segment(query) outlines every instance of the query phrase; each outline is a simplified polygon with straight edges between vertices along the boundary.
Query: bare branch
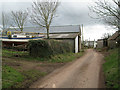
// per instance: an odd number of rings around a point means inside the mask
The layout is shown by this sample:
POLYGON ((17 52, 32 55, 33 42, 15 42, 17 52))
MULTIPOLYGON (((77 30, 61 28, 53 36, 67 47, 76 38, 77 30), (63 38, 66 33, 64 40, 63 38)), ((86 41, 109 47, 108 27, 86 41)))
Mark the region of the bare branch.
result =
POLYGON ((17 12, 12 11, 11 13, 12 15, 13 25, 11 26, 16 26, 17 27, 22 31, 23 31, 24 25, 25 25, 28 18, 28 12, 26 11, 15 11, 17 12))
POLYGON ((0 27, 3 31, 8 30, 10 27, 10 18, 7 13, 3 12, 2 13, 2 27, 0 27))
POLYGON ((98 15, 99 19, 102 19, 100 18, 104 19, 105 23, 109 24, 110 25, 118 27, 116 28, 120 27, 119 23, 118 23, 120 20, 120 13, 119 0, 112 0, 112 2, 107 2, 107 0, 101 1, 102 0, 97 0, 99 1, 95 2, 95 6, 92 6, 88 8, 98 15))
POLYGON ((33 23, 39 25, 40 27, 43 26, 41 27, 46 27, 47 31, 47 36, 49 39, 49 28, 51 24, 55 14, 58 6, 59 4, 58 0, 53 0, 55 1, 51 0, 38 0, 34 2, 33 1, 32 9, 32 13, 30 17, 31 17, 32 24, 33 23))

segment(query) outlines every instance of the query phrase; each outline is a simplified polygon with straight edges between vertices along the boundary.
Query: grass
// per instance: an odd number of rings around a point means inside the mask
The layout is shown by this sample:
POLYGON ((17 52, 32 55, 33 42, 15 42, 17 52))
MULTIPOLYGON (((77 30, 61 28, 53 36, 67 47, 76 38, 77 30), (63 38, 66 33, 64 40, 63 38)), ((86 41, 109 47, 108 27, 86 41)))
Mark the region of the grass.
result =
POLYGON ((83 52, 78 53, 74 54, 76 53, 68 53, 55 55, 48 58, 47 56, 47 58, 33 57, 29 56, 29 54, 26 50, 26 52, 22 51, 16 51, 5 49, 2 50, 2 55, 3 57, 7 57, 11 58, 18 57, 18 60, 20 57, 20 60, 35 61, 41 61, 45 62, 43 61, 47 62, 46 61, 54 63, 53 62, 55 63, 56 61, 58 63, 69 62, 83 55, 83 52))
POLYGON ((19 82, 21 82, 25 79, 22 78, 24 78, 22 74, 15 69, 9 66, 5 66, 7 65, 3 66, 2 67, 2 86, 3 88, 7 88, 19 82))
POLYGON ((38 70, 29 70, 27 71, 23 71, 22 74, 24 77, 24 81, 22 83, 18 83, 18 84, 13 86, 16 88, 28 88, 34 81, 38 80, 39 77, 39 79, 45 76, 46 74, 47 76, 47 72, 42 72, 38 70))
POLYGON ((119 86, 118 81, 119 83, 118 74, 118 49, 112 49, 114 50, 109 50, 110 53, 111 54, 106 57, 105 58, 106 62, 103 64, 103 68, 105 75, 106 83, 106 87, 109 88, 118 88, 119 86))
POLYGON ((38 70, 31 70, 20 72, 15 69, 15 68, 5 65, 3 66, 2 67, 2 88, 12 88, 10 87, 15 88, 24 88, 29 87, 29 86, 32 82, 37 80, 37 79, 46 75, 47 73, 46 72, 42 72, 38 70))
POLYGON ((15 55, 24 56, 28 56, 28 52, 26 51, 27 52, 23 51, 17 51, 9 49, 2 49, 2 56, 5 57, 14 57, 15 55))
POLYGON ((61 54, 53 56, 50 60, 49 58, 49 62, 56 63, 63 63, 72 61, 76 59, 77 58, 78 58, 84 54, 82 53, 75 53, 77 54, 73 53, 67 53, 65 54, 61 54))

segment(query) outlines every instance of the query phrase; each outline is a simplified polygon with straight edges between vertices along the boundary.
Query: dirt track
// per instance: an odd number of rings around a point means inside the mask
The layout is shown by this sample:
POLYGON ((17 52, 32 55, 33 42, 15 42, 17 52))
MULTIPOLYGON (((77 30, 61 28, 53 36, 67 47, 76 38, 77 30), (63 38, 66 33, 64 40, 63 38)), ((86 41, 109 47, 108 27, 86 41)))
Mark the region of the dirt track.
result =
POLYGON ((98 53, 91 49, 90 49, 86 51, 86 54, 77 60, 67 64, 64 66, 58 69, 57 69, 53 72, 41 80, 39 80, 33 84, 33 85, 29 87, 32 88, 103 88, 104 86, 104 81, 101 69, 102 61, 103 63, 103 58, 102 54, 98 53))

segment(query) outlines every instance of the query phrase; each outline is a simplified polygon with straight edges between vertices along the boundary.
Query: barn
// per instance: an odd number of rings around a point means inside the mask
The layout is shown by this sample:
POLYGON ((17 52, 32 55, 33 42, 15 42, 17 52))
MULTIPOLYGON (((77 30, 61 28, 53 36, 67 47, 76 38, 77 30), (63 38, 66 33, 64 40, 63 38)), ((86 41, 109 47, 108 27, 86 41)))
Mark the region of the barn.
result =
MULTIPOLYGON (((61 41, 70 43, 72 46, 72 50, 74 53, 78 53, 81 49, 81 35, 80 26, 78 25, 69 25, 67 26, 51 26, 50 29, 50 34, 49 35, 50 39, 60 40, 61 41)), ((47 31, 46 29, 45 31, 47 31)))
MULTIPOLYGON (((50 39, 60 40, 61 41, 70 43, 72 47, 72 51, 75 53, 78 53, 81 49, 81 32, 80 25, 66 25, 64 26, 51 26, 49 30, 49 35, 50 39)), ((23 31, 25 33, 29 33, 33 34, 38 33, 46 36, 44 38, 43 36, 43 40, 45 38, 46 40, 47 36, 47 33, 46 35, 47 31, 46 28, 42 27, 25 27, 23 31)), ((13 34, 15 31, 14 29, 9 30, 12 31, 13 34)), ((19 29, 18 30, 19 32, 19 29)))
POLYGON ((116 31, 112 36, 108 38, 108 47, 111 48, 115 48, 117 46, 118 42, 119 39, 120 41, 120 36, 119 31, 116 31))
MULTIPOLYGON (((70 33, 68 34, 52 34, 48 35, 50 36, 50 39, 59 40, 60 41, 69 43, 72 47, 72 51, 75 53, 78 53, 80 50, 79 45, 80 47, 79 38, 80 40, 79 33, 70 33)), ((47 37, 46 36, 46 38, 47 38, 47 37)))
POLYGON ((97 48, 103 48, 108 46, 108 42, 107 39, 98 39, 97 42, 97 48))

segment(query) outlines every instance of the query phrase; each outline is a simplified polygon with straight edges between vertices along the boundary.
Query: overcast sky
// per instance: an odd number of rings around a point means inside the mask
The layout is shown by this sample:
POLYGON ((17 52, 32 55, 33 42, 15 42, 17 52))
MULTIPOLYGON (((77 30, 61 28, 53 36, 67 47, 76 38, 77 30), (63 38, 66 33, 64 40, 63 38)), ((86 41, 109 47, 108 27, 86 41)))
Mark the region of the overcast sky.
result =
MULTIPOLYGON (((90 39, 90 40, 94 40, 94 39, 96 40, 101 38, 104 33, 113 33, 117 30, 113 30, 113 29, 109 27, 109 28, 104 25, 102 21, 95 19, 90 18, 89 14, 92 15, 93 15, 89 9, 88 6, 92 5, 94 0, 61 0, 61 3, 59 7, 58 8, 56 15, 57 16, 53 21, 52 25, 54 26, 65 25, 79 25, 83 24, 84 26, 84 40, 91 38, 90 39)), ((20 9, 22 10, 28 8, 30 8, 33 0, 9 0, 9 3, 8 0, 0 0, 0 14, 2 11, 9 12, 12 10, 14 11, 15 10, 20 10, 20 9)), ((1 18, 1 14, 0 16, 1 18)))

